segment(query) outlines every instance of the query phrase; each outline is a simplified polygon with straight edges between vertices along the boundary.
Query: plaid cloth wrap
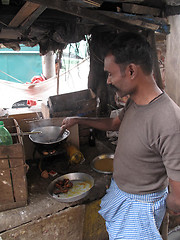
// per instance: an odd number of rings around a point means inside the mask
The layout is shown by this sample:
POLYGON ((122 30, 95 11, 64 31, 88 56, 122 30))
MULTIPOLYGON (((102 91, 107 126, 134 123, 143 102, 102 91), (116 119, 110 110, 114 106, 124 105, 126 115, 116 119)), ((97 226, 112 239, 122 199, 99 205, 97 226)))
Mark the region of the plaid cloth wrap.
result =
POLYGON ((158 229, 159 229, 166 211, 166 198, 168 193, 168 189, 155 193, 146 194, 140 195, 127 193, 120 190, 113 179, 112 179, 110 187, 107 191, 106 195, 102 198, 99 212, 106 221, 106 226, 109 236, 109 240, 116 240, 120 239, 127 240, 162 240, 161 236, 158 229))

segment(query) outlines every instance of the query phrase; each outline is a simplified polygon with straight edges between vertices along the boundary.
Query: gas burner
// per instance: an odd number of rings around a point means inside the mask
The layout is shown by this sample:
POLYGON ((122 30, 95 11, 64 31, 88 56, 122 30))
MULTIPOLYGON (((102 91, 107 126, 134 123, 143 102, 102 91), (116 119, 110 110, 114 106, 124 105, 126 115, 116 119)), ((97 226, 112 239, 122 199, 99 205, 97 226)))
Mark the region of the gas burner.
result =
POLYGON ((65 145, 61 144, 54 146, 54 148, 46 148, 46 146, 38 146, 36 145, 34 150, 33 157, 34 161, 36 161, 39 168, 42 173, 43 170, 47 170, 49 171, 53 170, 57 172, 61 172, 68 169, 69 165, 68 157, 67 155, 67 151, 65 145), (36 153, 39 153, 37 156, 36 153))
POLYGON ((36 151, 41 155, 45 157, 53 156, 61 154, 65 152, 66 152, 66 148, 64 144, 56 144, 58 145, 49 146, 51 145, 44 146, 46 145, 35 145, 35 151, 36 151))
POLYGON ((41 157, 39 160, 38 169, 39 167, 40 172, 47 170, 47 172, 53 170, 58 173, 64 173, 65 170, 66 172, 69 166, 69 162, 68 159, 67 154, 62 154, 58 155, 45 157, 41 157))
POLYGON ((54 149, 52 150, 46 150, 42 151, 42 155, 43 155, 47 157, 48 156, 55 155, 57 151, 54 149))

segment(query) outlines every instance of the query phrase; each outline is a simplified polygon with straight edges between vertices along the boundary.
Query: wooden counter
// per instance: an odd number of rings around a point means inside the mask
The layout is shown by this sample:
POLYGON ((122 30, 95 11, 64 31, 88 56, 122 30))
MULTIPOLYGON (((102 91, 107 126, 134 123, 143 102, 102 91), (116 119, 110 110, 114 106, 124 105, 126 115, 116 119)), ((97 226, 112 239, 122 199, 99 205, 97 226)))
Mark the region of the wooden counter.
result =
MULTIPOLYGON (((106 190, 110 183, 111 175, 108 175, 95 172, 90 166, 90 162, 97 156, 104 153, 113 153, 113 149, 106 145, 101 141, 97 141, 95 147, 83 146, 81 152, 84 154, 85 160, 82 164, 78 164, 73 166, 71 165, 66 173, 75 172, 82 172, 87 173, 93 177, 95 182, 94 186, 90 192, 85 198, 75 202, 67 203, 59 202, 48 195, 47 190, 48 184, 58 176, 46 179, 41 177, 37 166, 31 167, 27 175, 28 183, 28 191, 29 193, 27 206, 6 211, 0 213, 0 236, 3 240, 10 239, 40 239, 43 235, 43 239, 66 239, 70 240, 71 238, 75 240, 82 239, 91 240, 89 239, 95 240, 92 235, 97 233, 97 227, 94 229, 95 220, 92 215, 93 215, 93 210, 97 220, 102 222, 99 226, 105 224, 97 212, 98 211, 100 199, 104 196, 106 190), (57 218, 58 220, 58 224, 62 223, 61 227, 57 224, 56 235, 59 236, 60 232, 62 237, 53 237, 56 231, 51 229, 46 232, 42 230, 41 222, 45 229, 50 223, 51 220, 55 229, 57 218), (63 225, 66 221, 68 227, 66 216, 75 219, 81 217, 78 221, 73 221, 75 228, 73 226, 69 226, 69 230, 63 225), (90 220, 93 225, 90 230, 90 220), (64 230, 63 237, 62 236, 62 225, 64 230), (72 236, 68 236, 68 231, 70 231, 72 236), (86 226, 86 231, 82 229, 86 226), (64 217, 66 220, 61 221, 64 217), (79 237, 77 238, 76 233, 79 237), (89 232, 87 237, 88 230, 89 232)), ((107 237, 105 230, 105 228, 100 228, 99 236, 107 237)))

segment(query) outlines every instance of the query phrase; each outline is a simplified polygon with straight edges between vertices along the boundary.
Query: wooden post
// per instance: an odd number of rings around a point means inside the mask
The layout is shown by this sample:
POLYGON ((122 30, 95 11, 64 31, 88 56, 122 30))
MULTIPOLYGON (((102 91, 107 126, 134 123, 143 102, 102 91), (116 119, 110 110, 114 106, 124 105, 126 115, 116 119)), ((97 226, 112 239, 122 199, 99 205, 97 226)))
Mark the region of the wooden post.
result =
POLYGON ((152 48, 153 52, 153 70, 155 79, 157 84, 160 89, 163 89, 163 85, 161 75, 158 61, 157 52, 156 46, 155 35, 154 31, 148 31, 148 40, 152 48))

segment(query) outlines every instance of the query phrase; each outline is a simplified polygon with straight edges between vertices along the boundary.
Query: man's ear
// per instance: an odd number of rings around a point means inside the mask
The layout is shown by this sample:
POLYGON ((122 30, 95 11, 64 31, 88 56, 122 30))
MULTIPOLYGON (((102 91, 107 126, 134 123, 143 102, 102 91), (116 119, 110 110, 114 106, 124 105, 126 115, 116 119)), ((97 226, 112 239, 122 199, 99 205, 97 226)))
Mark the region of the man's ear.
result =
POLYGON ((131 79, 134 79, 136 77, 137 73, 137 66, 136 65, 132 63, 133 64, 129 64, 127 68, 128 74, 131 79))

